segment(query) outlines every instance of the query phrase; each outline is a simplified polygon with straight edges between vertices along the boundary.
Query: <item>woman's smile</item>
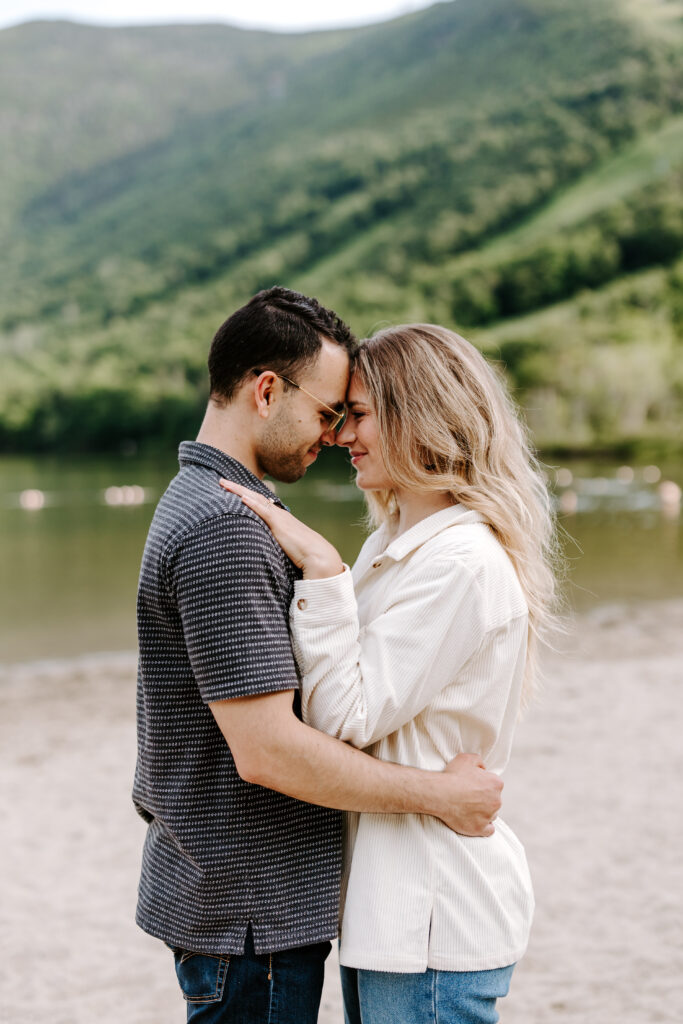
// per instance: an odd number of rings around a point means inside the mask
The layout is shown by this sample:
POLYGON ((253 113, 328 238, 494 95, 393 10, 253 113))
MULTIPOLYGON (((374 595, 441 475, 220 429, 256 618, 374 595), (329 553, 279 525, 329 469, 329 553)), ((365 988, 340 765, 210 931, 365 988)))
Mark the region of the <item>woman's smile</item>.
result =
POLYGON ((356 483, 361 489, 368 490, 391 489, 393 485, 385 466, 381 453, 377 419, 376 415, 367 392, 357 375, 353 373, 347 394, 348 415, 344 424, 337 434, 336 441, 337 445, 348 448, 351 463, 357 471, 356 483))

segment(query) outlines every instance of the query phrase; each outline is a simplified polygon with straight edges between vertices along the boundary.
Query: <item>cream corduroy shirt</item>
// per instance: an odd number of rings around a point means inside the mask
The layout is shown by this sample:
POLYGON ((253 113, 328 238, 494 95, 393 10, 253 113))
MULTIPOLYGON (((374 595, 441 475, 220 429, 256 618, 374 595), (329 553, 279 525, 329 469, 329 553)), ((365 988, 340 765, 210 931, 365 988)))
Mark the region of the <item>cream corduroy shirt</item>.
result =
MULTIPOLYGON (((518 711, 525 659, 528 616, 523 593, 509 558, 482 516, 457 504, 428 517, 392 541, 384 527, 367 538, 352 572, 321 580, 297 580, 290 615, 293 645, 302 678, 302 709, 305 722, 387 761, 438 771, 459 752, 479 753, 489 768, 500 774, 508 761, 518 711)), ((533 895, 523 846, 499 817, 492 838, 469 838, 451 832, 441 821, 426 815, 389 815, 348 813, 340 960, 345 966, 400 973, 421 972, 428 968, 459 971, 494 969, 514 963, 525 952, 533 910, 533 895)))

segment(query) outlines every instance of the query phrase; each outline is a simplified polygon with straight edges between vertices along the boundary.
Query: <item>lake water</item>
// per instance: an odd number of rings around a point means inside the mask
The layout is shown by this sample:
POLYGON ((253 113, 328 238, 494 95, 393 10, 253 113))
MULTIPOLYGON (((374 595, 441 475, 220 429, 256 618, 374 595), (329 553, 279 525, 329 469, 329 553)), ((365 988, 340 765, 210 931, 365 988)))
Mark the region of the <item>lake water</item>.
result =
MULTIPOLYGON (((148 526, 156 503, 176 469, 175 457, 156 460, 144 458, 1 457, 0 467, 0 663, 67 657, 90 652, 132 650, 135 646, 135 598, 138 569, 148 526)), ((656 599, 683 595, 683 530, 675 490, 665 482, 683 485, 681 464, 625 467, 605 462, 556 463, 548 471, 562 509, 566 553, 570 561, 569 598, 578 611, 606 603, 656 599)), ((342 451, 325 452, 301 482, 277 489, 293 510, 337 545, 345 560, 352 562, 364 538, 362 497, 351 481, 352 472, 342 451)))

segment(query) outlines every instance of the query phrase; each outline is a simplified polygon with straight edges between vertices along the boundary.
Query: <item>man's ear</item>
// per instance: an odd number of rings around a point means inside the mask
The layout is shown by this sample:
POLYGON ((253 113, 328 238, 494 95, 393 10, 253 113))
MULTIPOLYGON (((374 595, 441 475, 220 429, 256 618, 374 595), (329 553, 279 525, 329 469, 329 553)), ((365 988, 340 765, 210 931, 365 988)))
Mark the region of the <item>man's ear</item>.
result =
POLYGON ((264 371, 255 380, 253 386, 253 395, 256 408, 258 415, 265 419, 269 416, 272 409, 272 401, 276 396, 276 391, 278 380, 277 375, 270 371, 264 371))

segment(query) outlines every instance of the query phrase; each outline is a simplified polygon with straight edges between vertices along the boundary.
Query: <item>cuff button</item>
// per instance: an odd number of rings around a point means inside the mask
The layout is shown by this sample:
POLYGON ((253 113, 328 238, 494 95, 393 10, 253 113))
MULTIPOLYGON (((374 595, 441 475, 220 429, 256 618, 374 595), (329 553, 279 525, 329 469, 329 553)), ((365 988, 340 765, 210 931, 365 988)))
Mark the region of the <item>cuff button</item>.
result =
POLYGON ((301 598, 297 601, 297 605, 298 609, 302 611, 306 609, 307 605, 307 601, 305 598, 301 598))

